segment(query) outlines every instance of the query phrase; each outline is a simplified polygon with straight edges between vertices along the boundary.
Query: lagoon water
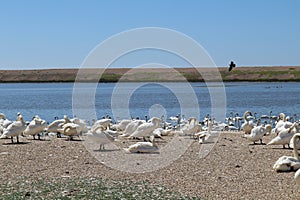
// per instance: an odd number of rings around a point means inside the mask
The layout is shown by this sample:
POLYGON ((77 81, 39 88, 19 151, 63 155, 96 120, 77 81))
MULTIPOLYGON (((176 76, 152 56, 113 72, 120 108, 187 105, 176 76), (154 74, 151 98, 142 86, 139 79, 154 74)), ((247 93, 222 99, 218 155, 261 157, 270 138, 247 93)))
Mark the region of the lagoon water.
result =
MULTIPOLYGON (((190 83, 192 91, 187 90, 186 83, 169 83, 178 89, 175 92, 170 90, 165 83, 149 83, 141 86, 139 83, 100 83, 96 89, 96 93, 94 94, 92 84, 86 84, 84 89, 80 95, 83 97, 90 94, 95 96, 95 102, 82 102, 85 106, 90 107, 95 103, 95 111, 98 119, 108 114, 115 119, 122 119, 122 113, 127 113, 133 117, 137 117, 144 118, 145 115, 150 116, 163 114, 168 117, 177 115, 183 106, 188 112, 200 108, 200 118, 211 112, 211 101, 209 92, 205 83, 190 83), (180 98, 184 98, 184 105, 180 105, 180 98), (195 93, 197 104, 192 101, 195 93)), ((25 120, 31 120, 32 117, 37 114, 42 118, 50 122, 57 116, 61 118, 66 114, 71 117, 73 113, 72 107, 73 83, 8 83, 4 84, 0 84, 0 112, 6 114, 7 119, 15 120, 17 112, 21 112, 25 120)), ((224 84, 226 93, 226 115, 228 116, 230 112, 238 113, 242 115, 244 111, 248 110, 255 112, 259 115, 265 114, 269 115, 272 110, 272 115, 276 115, 281 112, 291 115, 296 114, 299 116, 300 98, 299 100, 300 83, 294 82, 229 82, 224 84)))

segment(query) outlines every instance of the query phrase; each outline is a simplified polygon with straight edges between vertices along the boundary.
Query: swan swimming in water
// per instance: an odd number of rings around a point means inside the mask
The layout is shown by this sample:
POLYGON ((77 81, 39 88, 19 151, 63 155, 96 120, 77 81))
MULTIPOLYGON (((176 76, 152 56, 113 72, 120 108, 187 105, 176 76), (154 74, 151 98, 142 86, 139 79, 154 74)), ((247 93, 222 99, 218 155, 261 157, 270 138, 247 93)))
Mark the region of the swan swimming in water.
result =
POLYGON ((16 121, 9 125, 4 131, 0 138, 1 139, 8 137, 12 137, 11 138, 12 143, 14 143, 13 141, 13 137, 16 137, 17 139, 17 143, 19 143, 19 135, 21 135, 26 128, 26 124, 21 115, 18 119, 18 121, 16 121))
POLYGON ((130 147, 123 149, 126 151, 132 153, 151 153, 156 152, 158 151, 158 147, 155 142, 154 140, 154 136, 152 136, 154 135, 150 136, 150 142, 138 142, 134 144, 129 146, 130 147))
MULTIPOLYGON (((293 152, 294 156, 283 156, 278 159, 275 163, 273 167, 274 170, 278 172, 281 171, 295 171, 299 169, 300 167, 300 160, 299 155, 296 148, 293 148, 293 152)), ((300 133, 296 133, 292 138, 292 140, 294 144, 295 147, 296 141, 296 140, 300 138, 300 133)))

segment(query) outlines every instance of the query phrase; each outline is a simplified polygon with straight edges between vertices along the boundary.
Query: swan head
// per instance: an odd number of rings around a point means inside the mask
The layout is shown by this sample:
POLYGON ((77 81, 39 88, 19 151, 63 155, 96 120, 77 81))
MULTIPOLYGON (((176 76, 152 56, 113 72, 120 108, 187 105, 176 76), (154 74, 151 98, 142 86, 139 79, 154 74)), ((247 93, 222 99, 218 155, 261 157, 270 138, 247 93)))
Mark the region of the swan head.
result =
POLYGON ((106 131, 105 130, 104 126, 100 125, 96 127, 94 131, 96 134, 97 130, 100 130, 100 132, 106 131))
POLYGON ((280 113, 279 116, 279 120, 284 120, 285 122, 285 114, 284 113, 280 113))
POLYGON ((252 113, 249 111, 245 111, 245 114, 244 112, 243 118, 247 121, 248 121, 250 120, 246 117, 251 116, 252 116, 252 113))

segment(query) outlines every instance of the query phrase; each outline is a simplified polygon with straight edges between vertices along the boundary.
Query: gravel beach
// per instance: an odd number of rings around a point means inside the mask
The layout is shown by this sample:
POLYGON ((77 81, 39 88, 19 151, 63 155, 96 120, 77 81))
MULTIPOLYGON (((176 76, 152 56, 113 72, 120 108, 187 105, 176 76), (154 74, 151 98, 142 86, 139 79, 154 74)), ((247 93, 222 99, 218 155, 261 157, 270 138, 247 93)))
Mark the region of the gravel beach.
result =
MULTIPOLYGON (((150 184, 159 185, 168 189, 190 197, 195 197, 203 199, 300 199, 300 188, 296 187, 293 177, 295 172, 281 173, 277 173, 273 171, 272 166, 279 157, 285 155, 292 155, 292 149, 282 149, 281 145, 276 146, 259 145, 261 144, 254 145, 243 137, 241 132, 222 132, 216 144, 210 153, 203 159, 199 159, 199 150, 201 145, 195 140, 181 157, 172 163, 154 172, 136 173, 131 173, 119 171, 109 167, 99 162, 86 148, 83 141, 85 138, 75 138, 75 141, 67 141, 66 138, 56 138, 42 141, 34 140, 29 137, 20 139, 21 144, 11 144, 9 139, 1 140, 0 151, 0 178, 2 187, 9 185, 15 186, 9 192, 22 192, 26 195, 26 190, 32 182, 37 180, 41 181, 46 185, 61 181, 63 179, 71 180, 97 179, 113 181, 147 182, 150 184)), ((94 151, 95 154, 109 154, 118 152, 109 150, 102 152, 98 151, 94 151)), ((134 142, 124 141, 120 140, 120 147, 125 147, 134 142)), ((274 135, 270 135, 263 139, 266 144, 274 135)), ((6 191, 2 189, 0 196, 5 195, 6 191)), ((164 145, 165 142, 159 140, 159 145, 164 145)), ((72 197, 76 190, 68 196, 72 197)))

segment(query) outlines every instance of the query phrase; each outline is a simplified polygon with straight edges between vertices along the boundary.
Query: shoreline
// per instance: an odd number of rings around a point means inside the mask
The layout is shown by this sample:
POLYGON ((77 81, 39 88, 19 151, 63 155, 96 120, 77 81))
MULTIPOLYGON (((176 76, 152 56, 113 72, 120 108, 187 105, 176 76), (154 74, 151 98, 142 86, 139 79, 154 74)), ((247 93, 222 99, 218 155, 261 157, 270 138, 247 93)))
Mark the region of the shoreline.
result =
POLYGON ((50 69, 18 70, 0 70, 0 83, 36 83, 59 82, 137 82, 208 82, 219 81, 221 80, 225 82, 300 82, 300 66, 277 66, 271 67, 238 67, 229 72, 227 67, 219 67, 217 71, 215 68, 136 68, 109 68, 104 70, 102 69, 92 68, 80 70, 80 75, 77 74, 79 69, 50 69))

